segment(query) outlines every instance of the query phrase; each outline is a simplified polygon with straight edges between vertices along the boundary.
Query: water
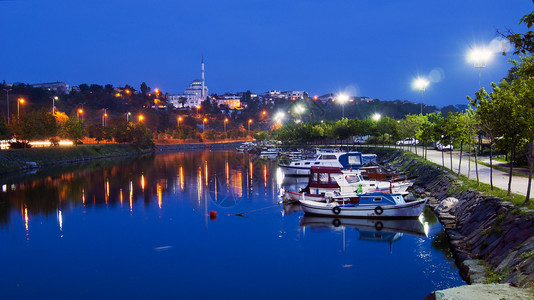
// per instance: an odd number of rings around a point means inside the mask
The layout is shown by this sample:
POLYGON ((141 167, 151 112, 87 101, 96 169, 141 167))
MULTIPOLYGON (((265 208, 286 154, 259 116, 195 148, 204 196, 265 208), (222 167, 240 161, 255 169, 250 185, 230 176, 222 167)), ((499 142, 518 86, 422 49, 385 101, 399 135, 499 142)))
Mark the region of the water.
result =
POLYGON ((128 159, 117 162, 94 162, 80 167, 68 166, 19 178, 13 176, 0 180, 0 290, 2 299, 82 299, 225 298, 248 299, 298 298, 383 299, 390 298, 421 299, 432 291, 463 284, 451 259, 440 225, 431 212, 426 211, 421 219, 423 223, 383 224, 382 230, 376 231, 376 223, 360 220, 320 218, 304 216, 298 205, 278 205, 280 188, 296 189, 306 183, 306 179, 285 178, 274 162, 231 151, 207 152, 165 154, 134 160, 128 159), (211 210, 217 213, 216 218, 210 218, 211 210))

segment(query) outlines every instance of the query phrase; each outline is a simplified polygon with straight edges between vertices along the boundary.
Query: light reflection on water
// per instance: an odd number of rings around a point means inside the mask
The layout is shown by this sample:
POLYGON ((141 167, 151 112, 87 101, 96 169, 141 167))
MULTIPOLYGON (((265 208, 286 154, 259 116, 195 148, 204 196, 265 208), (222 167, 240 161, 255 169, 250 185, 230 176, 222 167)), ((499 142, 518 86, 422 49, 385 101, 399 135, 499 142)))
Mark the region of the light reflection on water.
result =
POLYGON ((463 284, 439 235, 441 228, 434 215, 426 210, 419 220, 385 221, 304 216, 299 205, 277 205, 281 188, 296 190, 307 183, 307 179, 284 177, 275 162, 229 151, 209 152, 170 153, 134 160, 127 160, 111 167, 97 161, 77 170, 52 170, 35 174, 27 180, 0 180, 0 257, 7 258, 2 265, 3 273, 11 275, 0 283, 0 289, 5 292, 5 298, 31 297, 68 298, 155 298, 185 296, 191 297, 278 298, 304 297, 311 298, 355 297, 354 290, 358 290, 358 298, 382 299, 402 295, 408 299, 419 299, 436 289, 463 284), (383 289, 384 277, 390 284, 391 288, 383 289), (316 284, 318 279, 337 284, 316 284), (217 211, 217 218, 210 218, 210 211, 217 211), (20 261, 24 261, 24 272, 20 271, 20 261))

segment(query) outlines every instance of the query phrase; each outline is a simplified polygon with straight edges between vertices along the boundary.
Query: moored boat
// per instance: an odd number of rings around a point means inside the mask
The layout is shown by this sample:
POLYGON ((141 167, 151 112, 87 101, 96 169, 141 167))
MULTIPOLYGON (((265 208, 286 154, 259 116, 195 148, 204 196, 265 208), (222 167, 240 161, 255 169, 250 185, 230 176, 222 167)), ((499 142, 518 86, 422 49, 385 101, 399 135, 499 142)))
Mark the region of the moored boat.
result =
POLYGON ((327 202, 323 202, 306 200, 299 200, 304 212, 310 214, 330 216, 351 217, 378 218, 414 218, 419 216, 422 212, 426 204, 427 199, 420 200, 406 203, 402 195, 400 194, 374 193, 365 193, 350 197, 335 197, 331 200, 327 202))
POLYGON ((335 152, 321 153, 321 151, 315 159, 305 159, 292 161, 288 163, 283 163, 279 164, 285 175, 295 175, 306 176, 310 174, 310 168, 313 166, 325 166, 343 168, 359 168, 363 166, 362 159, 362 154, 359 152, 335 152))

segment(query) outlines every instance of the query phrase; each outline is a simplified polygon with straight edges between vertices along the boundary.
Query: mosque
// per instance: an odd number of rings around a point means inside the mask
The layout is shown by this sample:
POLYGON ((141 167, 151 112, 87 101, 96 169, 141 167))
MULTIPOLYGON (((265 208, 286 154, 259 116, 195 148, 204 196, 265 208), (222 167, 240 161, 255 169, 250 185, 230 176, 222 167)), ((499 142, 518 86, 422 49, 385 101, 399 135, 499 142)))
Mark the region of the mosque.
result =
POLYGON ((201 66, 201 80, 197 79, 193 80, 185 90, 183 94, 169 95, 167 99, 173 106, 177 108, 188 107, 193 108, 197 106, 208 97, 208 89, 206 85, 205 86, 204 62, 202 57, 201 66))

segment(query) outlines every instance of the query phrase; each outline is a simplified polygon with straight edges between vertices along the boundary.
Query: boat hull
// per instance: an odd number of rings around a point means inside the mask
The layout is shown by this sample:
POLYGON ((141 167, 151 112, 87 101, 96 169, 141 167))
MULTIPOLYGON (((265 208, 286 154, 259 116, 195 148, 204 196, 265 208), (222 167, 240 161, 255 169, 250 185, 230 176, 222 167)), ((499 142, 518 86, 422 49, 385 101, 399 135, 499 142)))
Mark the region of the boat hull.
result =
POLYGON ((419 217, 426 204, 427 199, 396 205, 386 205, 382 206, 370 205, 363 205, 347 206, 339 205, 335 202, 327 203, 305 200, 299 200, 299 201, 304 212, 308 214, 328 216, 350 217, 371 218, 414 218, 419 217))

